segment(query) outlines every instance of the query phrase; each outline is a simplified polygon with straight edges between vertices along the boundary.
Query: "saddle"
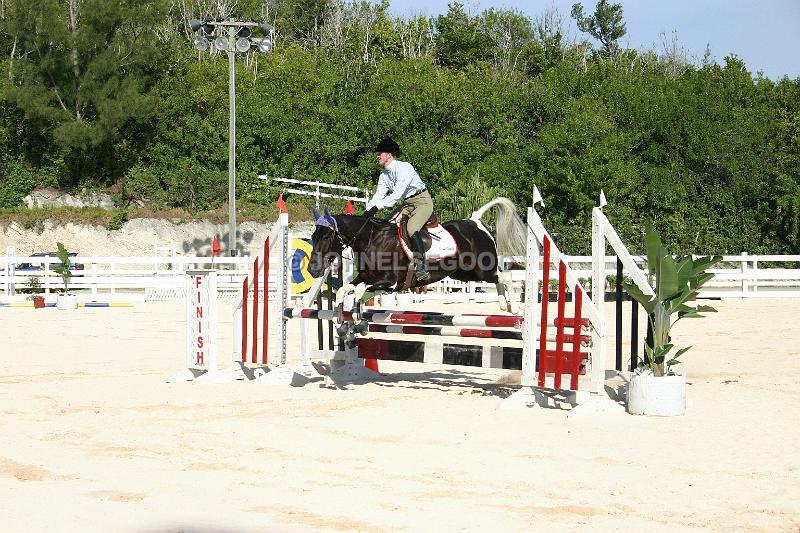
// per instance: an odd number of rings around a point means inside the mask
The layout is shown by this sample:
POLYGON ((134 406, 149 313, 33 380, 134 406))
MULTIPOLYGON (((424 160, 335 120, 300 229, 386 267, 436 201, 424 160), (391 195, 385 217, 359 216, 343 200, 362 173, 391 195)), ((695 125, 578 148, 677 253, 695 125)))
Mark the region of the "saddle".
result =
MULTIPOLYGON (((409 253, 413 248, 407 229, 408 216, 402 214, 397 221, 398 231, 398 236, 404 246, 402 246, 407 256, 412 259, 411 255, 409 253)), ((432 213, 421 230, 420 231, 426 252, 430 250, 432 244, 433 238, 429 229, 439 226, 438 217, 436 213, 432 213)))
MULTIPOLYGON (((435 261, 455 256, 458 252, 457 245, 453 236, 444 227, 439 224, 437 215, 433 213, 419 231, 423 242, 426 262, 435 261)), ((396 221, 401 248, 409 260, 409 265, 405 280, 402 287, 398 284, 397 290, 404 290, 413 286, 414 275, 413 270, 413 247, 407 229, 408 216, 402 213, 396 221)))

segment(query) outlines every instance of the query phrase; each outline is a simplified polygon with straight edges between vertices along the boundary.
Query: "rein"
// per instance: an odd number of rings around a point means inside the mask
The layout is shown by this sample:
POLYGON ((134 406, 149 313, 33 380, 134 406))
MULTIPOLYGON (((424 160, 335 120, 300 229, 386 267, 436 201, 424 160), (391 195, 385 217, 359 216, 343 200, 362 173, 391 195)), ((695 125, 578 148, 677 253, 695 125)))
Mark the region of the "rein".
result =
MULTIPOLYGON (((372 217, 368 217, 358 230, 353 235, 349 241, 345 242, 342 238, 341 234, 337 231, 336 233, 343 247, 344 248, 351 247, 351 245, 360 234, 366 226, 368 224, 372 221, 372 217)), ((370 230, 370 237, 372 233, 372 229, 370 230)))

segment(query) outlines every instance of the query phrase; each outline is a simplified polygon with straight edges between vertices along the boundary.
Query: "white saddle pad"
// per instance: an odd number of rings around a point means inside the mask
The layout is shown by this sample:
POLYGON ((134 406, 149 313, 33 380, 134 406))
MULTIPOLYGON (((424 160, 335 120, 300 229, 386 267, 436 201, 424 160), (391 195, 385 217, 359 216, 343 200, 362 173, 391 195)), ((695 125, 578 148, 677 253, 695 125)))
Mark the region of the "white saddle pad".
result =
MULTIPOLYGON (((431 261, 435 261, 446 258, 455 256, 458 252, 457 245, 454 238, 451 233, 446 230, 440 223, 435 226, 426 228, 432 237, 431 248, 426 251, 426 260, 431 261)), ((402 239, 400 243, 406 255, 411 259, 413 254, 408 248, 402 239)))

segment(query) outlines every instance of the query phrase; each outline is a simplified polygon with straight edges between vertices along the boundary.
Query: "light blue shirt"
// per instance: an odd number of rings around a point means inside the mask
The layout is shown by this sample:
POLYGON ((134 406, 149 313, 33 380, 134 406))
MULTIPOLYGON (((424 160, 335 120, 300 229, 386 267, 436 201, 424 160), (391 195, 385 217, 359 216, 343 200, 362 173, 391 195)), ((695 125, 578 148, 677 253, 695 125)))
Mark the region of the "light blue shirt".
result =
POLYGON ((389 208, 393 206, 399 201, 411 197, 427 188, 414 168, 411 163, 395 160, 385 167, 378 180, 377 190, 366 206, 367 211, 375 206, 379 209, 389 208))

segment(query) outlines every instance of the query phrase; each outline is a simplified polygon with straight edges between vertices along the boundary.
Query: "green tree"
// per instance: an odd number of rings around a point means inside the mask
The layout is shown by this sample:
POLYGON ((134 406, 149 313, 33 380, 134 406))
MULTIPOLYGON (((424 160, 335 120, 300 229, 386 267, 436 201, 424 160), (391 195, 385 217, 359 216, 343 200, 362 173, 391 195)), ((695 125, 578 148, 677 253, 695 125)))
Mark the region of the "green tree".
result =
POLYGON ((480 61, 486 61, 491 57, 492 41, 486 34, 480 31, 480 19, 465 12, 463 4, 456 2, 448 4, 448 14, 437 16, 435 41, 436 47, 436 59, 440 65, 457 69, 463 69, 480 61))
POLYGON ((269 0, 265 3, 269 7, 268 11, 281 39, 287 42, 292 42, 311 47, 317 47, 320 43, 321 31, 332 2, 331 0, 269 0))
POLYGON ((510 10, 490 8, 482 13, 480 20, 481 32, 489 37, 492 43, 491 54, 493 67, 501 73, 506 74, 515 71, 522 66, 524 60, 523 53, 532 42, 533 36, 533 29, 531 20, 522 13, 516 10, 510 10))
POLYGON ((621 5, 611 3, 607 0, 599 0, 596 6, 594 14, 589 16, 584 14, 582 3, 576 3, 572 5, 571 15, 576 21, 580 31, 588 34, 600 41, 602 47, 601 54, 607 58, 616 58, 620 51, 619 41, 627 32, 626 25, 623 18, 623 9, 621 5))
POLYGON ((155 102, 149 90, 161 63, 154 29, 162 3, 155 0, 42 0, 35 2, 17 0, 8 4, 5 30, 15 44, 8 65, 11 82, 6 88, 6 98, 24 112, 28 129, 40 132, 70 159, 77 171, 95 171, 95 176, 102 176, 102 165, 125 157, 125 148, 113 145, 125 136, 126 129, 149 120, 155 108, 155 102))

